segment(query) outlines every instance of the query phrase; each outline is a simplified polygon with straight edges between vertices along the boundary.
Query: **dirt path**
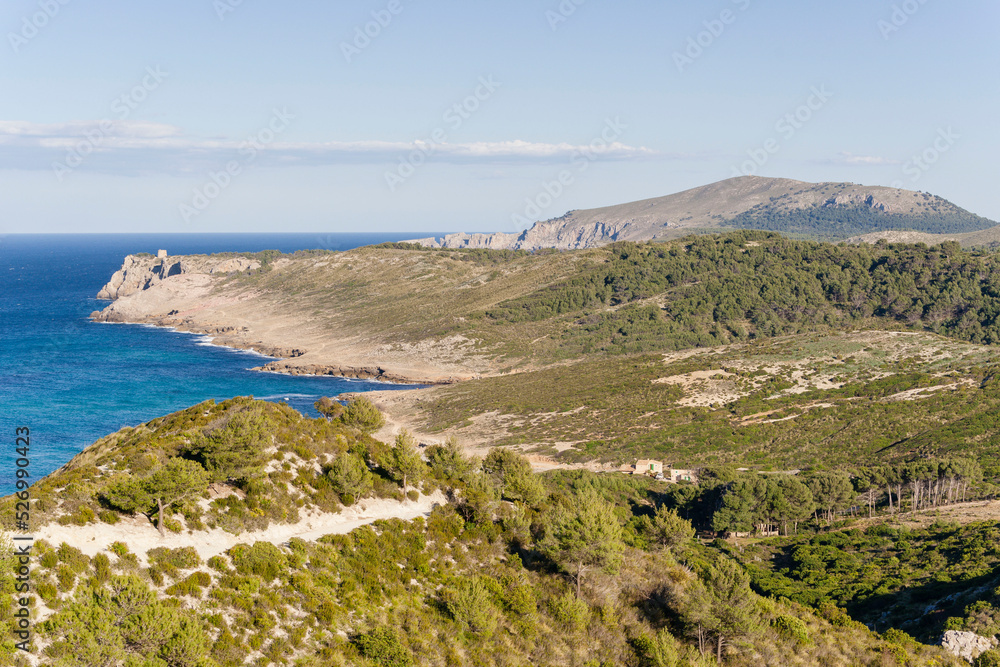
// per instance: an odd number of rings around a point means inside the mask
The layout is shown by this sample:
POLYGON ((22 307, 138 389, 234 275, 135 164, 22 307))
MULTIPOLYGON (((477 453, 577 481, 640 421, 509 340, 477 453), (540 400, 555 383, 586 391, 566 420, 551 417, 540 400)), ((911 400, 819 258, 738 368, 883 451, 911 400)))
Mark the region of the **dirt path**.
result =
POLYGON ((397 501, 386 499, 366 499, 337 513, 308 512, 295 524, 273 524, 265 530, 244 533, 236 535, 217 529, 176 534, 170 532, 162 538, 151 523, 142 517, 128 518, 116 524, 88 524, 84 526, 65 526, 50 524, 36 531, 35 539, 43 539, 56 546, 64 542, 76 547, 89 556, 94 556, 116 541, 124 542, 144 563, 146 552, 156 547, 175 548, 193 546, 203 559, 220 554, 239 543, 250 544, 264 540, 278 545, 296 537, 310 541, 329 534, 345 534, 359 527, 381 519, 397 518, 407 520, 429 515, 434 506, 448 502, 440 490, 428 495, 423 495, 416 501, 397 501))

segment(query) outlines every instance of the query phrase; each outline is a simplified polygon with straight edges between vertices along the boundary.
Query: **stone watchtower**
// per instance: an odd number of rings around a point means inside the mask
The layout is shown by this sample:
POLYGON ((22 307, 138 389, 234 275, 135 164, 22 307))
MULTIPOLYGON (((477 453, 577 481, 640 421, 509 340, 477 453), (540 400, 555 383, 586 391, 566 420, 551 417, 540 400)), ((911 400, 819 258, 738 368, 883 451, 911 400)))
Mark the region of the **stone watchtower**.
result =
POLYGON ((164 249, 159 249, 157 253, 157 258, 162 259, 166 259, 167 257, 167 251, 164 249))

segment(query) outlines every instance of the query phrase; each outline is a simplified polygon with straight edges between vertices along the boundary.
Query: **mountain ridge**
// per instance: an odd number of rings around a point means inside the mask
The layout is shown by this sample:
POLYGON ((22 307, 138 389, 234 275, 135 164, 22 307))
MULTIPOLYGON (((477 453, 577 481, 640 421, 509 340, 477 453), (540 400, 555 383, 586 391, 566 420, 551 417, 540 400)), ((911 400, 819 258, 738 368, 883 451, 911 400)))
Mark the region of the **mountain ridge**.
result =
POLYGON ((668 240, 693 233, 739 229, 762 229, 811 238, 839 241, 869 233, 890 230, 910 230, 927 233, 974 233, 994 227, 997 223, 976 215, 940 197, 926 193, 881 186, 865 186, 852 183, 810 183, 790 179, 745 176, 732 178, 669 195, 600 208, 570 211, 560 217, 538 222, 520 233, 457 233, 438 238, 413 239, 409 242, 429 247, 537 250, 544 248, 571 249, 591 248, 617 241, 668 240))

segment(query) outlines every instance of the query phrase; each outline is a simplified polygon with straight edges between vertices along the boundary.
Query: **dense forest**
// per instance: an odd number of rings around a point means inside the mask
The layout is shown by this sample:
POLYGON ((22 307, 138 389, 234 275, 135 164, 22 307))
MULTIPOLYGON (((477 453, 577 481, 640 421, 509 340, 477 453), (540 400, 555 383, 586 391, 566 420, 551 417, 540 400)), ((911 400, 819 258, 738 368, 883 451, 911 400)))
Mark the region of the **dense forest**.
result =
POLYGON ((816 205, 806 208, 790 208, 765 204, 760 204, 739 215, 720 222, 724 227, 773 231, 801 237, 834 241, 869 233, 888 230, 909 230, 938 234, 953 234, 983 230, 995 226, 995 222, 942 202, 943 208, 932 202, 911 213, 887 213, 871 206, 836 204, 816 205))
POLYGON ((672 244, 617 243, 609 247, 607 261, 601 266, 528 295, 499 304, 485 313, 486 320, 510 323, 540 321, 559 316, 580 314, 562 333, 562 346, 568 355, 599 351, 622 353, 716 345, 741 340, 883 321, 894 326, 921 327, 969 341, 992 344, 1000 340, 1000 257, 963 251, 957 243, 947 242, 935 247, 884 244, 848 246, 793 240, 765 232, 747 231, 689 238, 672 244))

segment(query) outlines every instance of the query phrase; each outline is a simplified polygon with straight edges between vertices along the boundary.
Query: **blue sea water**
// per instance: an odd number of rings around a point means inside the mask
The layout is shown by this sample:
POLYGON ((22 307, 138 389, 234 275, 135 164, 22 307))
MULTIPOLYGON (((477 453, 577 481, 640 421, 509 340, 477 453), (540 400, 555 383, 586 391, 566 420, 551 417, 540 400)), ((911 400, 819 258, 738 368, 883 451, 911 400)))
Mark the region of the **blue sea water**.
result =
POLYGON ((274 249, 286 252, 318 248, 345 250, 359 246, 414 237, 410 234, 273 234, 5 235, 0 240, 0 495, 12 492, 15 472, 15 428, 30 427, 30 473, 35 480, 61 466, 90 443, 107 434, 204 401, 251 395, 261 399, 286 402, 304 414, 317 416, 311 404, 319 397, 353 391, 407 387, 376 382, 327 377, 289 376, 248 370, 271 359, 262 355, 211 345, 202 337, 150 326, 94 323, 87 316, 109 303, 94 298, 128 254, 166 249, 172 255, 274 249))

